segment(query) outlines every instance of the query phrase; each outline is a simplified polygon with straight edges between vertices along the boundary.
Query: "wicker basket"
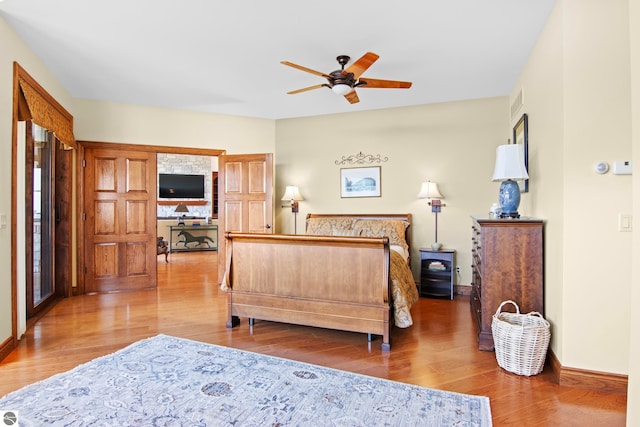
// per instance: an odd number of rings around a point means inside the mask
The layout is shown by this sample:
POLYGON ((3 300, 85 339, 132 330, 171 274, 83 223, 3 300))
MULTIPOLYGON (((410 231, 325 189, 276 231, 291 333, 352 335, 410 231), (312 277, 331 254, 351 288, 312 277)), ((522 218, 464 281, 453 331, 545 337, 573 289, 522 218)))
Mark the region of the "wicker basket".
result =
POLYGON ((499 366, 508 371, 517 374, 527 376, 536 375, 542 372, 550 339, 550 324, 537 312, 532 312, 528 314, 520 314, 519 307, 515 302, 509 300, 501 303, 492 319, 492 331, 496 358, 499 366), (512 304, 516 309, 516 313, 500 312, 505 304, 512 304))

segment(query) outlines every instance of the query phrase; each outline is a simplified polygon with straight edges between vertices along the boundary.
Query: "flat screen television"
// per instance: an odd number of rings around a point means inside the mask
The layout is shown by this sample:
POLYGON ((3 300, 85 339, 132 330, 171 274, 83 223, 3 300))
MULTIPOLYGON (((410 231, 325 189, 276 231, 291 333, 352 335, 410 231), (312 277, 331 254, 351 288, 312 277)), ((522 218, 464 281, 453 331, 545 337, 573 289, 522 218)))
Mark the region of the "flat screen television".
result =
POLYGON ((160 173, 158 182, 160 198, 177 198, 200 199, 205 198, 204 193, 204 175, 174 174, 164 174, 160 173))

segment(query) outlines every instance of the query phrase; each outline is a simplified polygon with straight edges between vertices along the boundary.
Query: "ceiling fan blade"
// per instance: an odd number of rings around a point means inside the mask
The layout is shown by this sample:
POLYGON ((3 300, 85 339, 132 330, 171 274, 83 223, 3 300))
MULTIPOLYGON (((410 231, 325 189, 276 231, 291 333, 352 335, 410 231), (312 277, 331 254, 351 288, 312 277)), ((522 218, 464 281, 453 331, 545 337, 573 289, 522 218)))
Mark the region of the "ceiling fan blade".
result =
POLYGON ((361 88, 409 88, 412 86, 412 82, 399 81, 378 79, 366 78, 360 78, 358 82, 358 87, 361 88))
POLYGON ((344 70, 342 74, 353 73, 355 80, 366 71, 380 56, 372 52, 368 52, 360 58, 351 65, 345 70, 344 70))
POLYGON ((344 97, 350 102, 348 103, 354 104, 359 102, 359 98, 355 90, 352 90, 352 91, 344 95, 344 97))
POLYGON ((325 84, 319 84, 317 85, 316 85, 300 89, 288 92, 286 93, 289 94, 295 94, 303 92, 312 90, 323 87, 324 86, 328 86, 325 84))
POLYGON ((326 78, 330 78, 331 76, 325 73, 320 72, 303 66, 292 63, 288 61, 281 61, 281 64, 283 64, 312 74, 326 78))

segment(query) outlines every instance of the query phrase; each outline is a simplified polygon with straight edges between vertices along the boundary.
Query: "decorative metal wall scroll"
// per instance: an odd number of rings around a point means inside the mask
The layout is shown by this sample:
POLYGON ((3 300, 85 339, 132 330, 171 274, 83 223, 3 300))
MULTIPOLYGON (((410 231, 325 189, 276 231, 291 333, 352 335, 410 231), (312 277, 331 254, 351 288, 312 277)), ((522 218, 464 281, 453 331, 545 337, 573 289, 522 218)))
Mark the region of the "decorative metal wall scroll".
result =
POLYGON ((388 161, 388 157, 383 157, 379 154, 375 155, 369 154, 365 154, 361 152, 353 155, 346 156, 342 156, 340 160, 336 160, 335 163, 337 165, 345 165, 368 164, 379 164, 388 161))

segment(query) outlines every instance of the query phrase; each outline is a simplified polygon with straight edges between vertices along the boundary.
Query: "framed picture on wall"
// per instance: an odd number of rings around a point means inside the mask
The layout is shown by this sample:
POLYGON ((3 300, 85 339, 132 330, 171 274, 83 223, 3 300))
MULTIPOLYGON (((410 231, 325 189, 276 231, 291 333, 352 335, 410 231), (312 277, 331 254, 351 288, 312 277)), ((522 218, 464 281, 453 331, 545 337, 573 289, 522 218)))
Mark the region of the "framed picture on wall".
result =
POLYGON ((368 197, 381 197, 381 167, 342 168, 340 171, 341 198, 368 197))
MULTIPOLYGON (((528 151, 528 118, 527 114, 523 114, 513 129, 513 140, 515 144, 523 144, 524 148, 524 162, 527 172, 529 172, 528 151)), ((522 181, 518 181, 521 193, 525 193, 529 191, 529 179, 527 179, 522 181)))

